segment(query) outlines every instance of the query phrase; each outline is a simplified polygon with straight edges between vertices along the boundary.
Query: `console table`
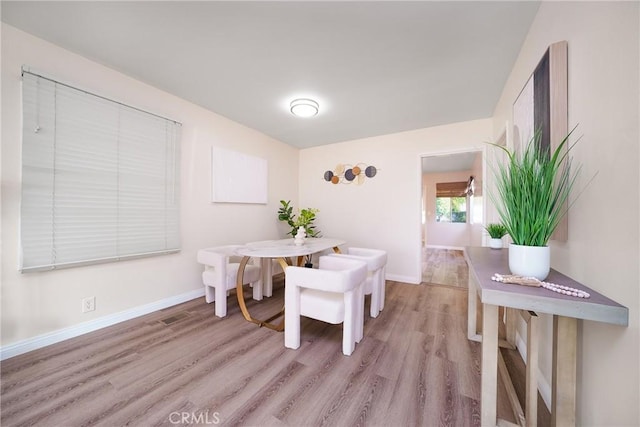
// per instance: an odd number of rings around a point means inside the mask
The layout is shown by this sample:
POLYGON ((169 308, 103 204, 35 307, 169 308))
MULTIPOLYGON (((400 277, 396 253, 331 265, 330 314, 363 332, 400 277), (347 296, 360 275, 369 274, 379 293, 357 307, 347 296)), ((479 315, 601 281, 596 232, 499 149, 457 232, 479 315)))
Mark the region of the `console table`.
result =
MULTIPOLYGON (((553 315, 552 422, 553 426, 570 426, 575 424, 576 361, 577 349, 577 322, 581 319, 628 326, 628 308, 552 269, 546 281, 586 291, 591 297, 585 299, 560 294, 543 288, 500 283, 490 279, 494 273, 509 274, 507 249, 496 250, 484 247, 466 247, 464 251, 469 268, 468 307, 468 339, 482 341, 481 400, 481 426, 495 426, 497 422, 496 400, 497 396, 498 351, 498 308, 503 307, 522 310, 532 316, 542 312, 553 315), (478 334, 476 326, 477 296, 482 304, 482 334, 478 334)), ((527 394, 535 393, 525 399, 530 403, 537 400, 537 380, 527 386, 527 394)), ((538 367, 527 365, 527 380, 529 383, 529 373, 538 367)), ((533 347, 537 350, 537 343, 533 342, 533 347)))

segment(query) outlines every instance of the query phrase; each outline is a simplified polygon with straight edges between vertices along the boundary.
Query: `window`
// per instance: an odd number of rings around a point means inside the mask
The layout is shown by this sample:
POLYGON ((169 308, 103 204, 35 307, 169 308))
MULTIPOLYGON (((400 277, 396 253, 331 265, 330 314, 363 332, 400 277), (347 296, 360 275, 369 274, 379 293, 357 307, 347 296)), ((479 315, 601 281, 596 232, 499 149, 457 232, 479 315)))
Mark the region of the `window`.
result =
POLYGON ((25 272, 116 260, 133 257, 174 252, 180 250, 179 219, 179 152, 180 124, 170 120, 112 101, 23 70, 23 133, 20 244, 21 248, 21 271, 25 272))
POLYGON ((451 183, 436 183, 436 221, 440 222, 463 223, 467 223, 467 198, 468 182, 455 182, 451 183))

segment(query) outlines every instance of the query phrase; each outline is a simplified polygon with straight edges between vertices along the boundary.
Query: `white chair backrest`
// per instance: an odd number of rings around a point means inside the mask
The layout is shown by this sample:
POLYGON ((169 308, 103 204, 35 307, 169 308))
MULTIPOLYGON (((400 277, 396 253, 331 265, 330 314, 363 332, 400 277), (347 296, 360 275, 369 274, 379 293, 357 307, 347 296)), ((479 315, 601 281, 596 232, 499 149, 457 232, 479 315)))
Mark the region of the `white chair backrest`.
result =
POLYGON ((330 255, 331 257, 345 259, 354 259, 366 262, 369 275, 364 289, 366 295, 371 295, 370 315, 375 318, 384 307, 385 293, 385 287, 387 255, 386 251, 377 249, 350 247, 343 252, 330 255))
POLYGON ((220 266, 229 262, 233 262, 233 258, 237 258, 236 249, 241 248, 243 245, 225 245, 227 246, 212 247, 199 250, 197 254, 197 261, 202 264, 211 266, 213 267, 220 266))
POLYGON ((316 289, 331 292, 338 292, 342 293, 350 291, 364 282, 367 276, 367 267, 366 263, 357 260, 327 256, 322 256, 319 260, 319 269, 314 269, 292 266, 285 269, 286 283, 295 286, 306 288, 316 289))
POLYGON ((364 258, 362 259, 367 262, 369 270, 372 271, 376 270, 385 266, 387 262, 387 255, 386 251, 376 249, 349 247, 345 253, 345 255, 351 255, 364 258))
POLYGON ((197 256, 198 262, 205 265, 205 270, 209 270, 213 269, 216 283, 222 284, 227 282, 228 270, 227 268, 230 263, 238 263, 240 258, 235 251, 243 245, 225 245, 227 246, 212 247, 199 250, 197 256))

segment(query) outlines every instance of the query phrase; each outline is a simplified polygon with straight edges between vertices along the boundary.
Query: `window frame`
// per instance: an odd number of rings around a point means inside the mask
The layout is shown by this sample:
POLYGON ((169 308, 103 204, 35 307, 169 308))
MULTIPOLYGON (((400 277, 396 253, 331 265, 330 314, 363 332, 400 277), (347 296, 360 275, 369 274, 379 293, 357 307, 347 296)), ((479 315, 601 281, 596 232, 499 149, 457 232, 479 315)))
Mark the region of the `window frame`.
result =
POLYGON ((470 201, 468 196, 439 196, 441 197, 436 196, 436 212, 437 214, 438 199, 449 199, 449 221, 441 221, 436 213, 436 222, 439 223, 464 224, 469 223, 469 209, 468 209, 470 201), (456 198, 465 198, 465 211, 455 211, 458 212, 465 212, 465 221, 453 221, 452 200, 450 200, 456 198))

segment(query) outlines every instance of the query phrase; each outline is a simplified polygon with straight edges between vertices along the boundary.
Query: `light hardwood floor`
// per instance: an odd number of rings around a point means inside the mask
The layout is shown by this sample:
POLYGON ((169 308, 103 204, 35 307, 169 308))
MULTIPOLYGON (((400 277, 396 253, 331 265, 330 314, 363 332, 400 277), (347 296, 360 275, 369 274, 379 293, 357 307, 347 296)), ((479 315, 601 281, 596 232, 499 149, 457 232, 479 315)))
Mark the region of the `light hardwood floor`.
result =
POLYGON ((422 251, 422 283, 438 284, 463 288, 467 288, 468 282, 468 269, 464 255, 462 250, 431 248, 425 247, 422 251))
MULTIPOLYGON (((349 358, 341 354, 341 326, 303 319, 300 350, 284 349, 282 334, 244 321, 233 294, 229 298, 229 316, 222 320, 214 316, 214 307, 199 299, 3 361, 1 365, 1 425, 6 426, 123 426, 209 424, 255 426, 479 426, 480 345, 466 339, 466 290, 444 286, 421 286, 388 281, 386 306, 378 318, 365 320, 365 337, 349 358)), ((249 300, 250 310, 272 312, 282 305, 282 281, 276 283, 273 297, 258 303, 249 300)), ((500 417, 514 421, 500 383, 498 412, 500 417)))

